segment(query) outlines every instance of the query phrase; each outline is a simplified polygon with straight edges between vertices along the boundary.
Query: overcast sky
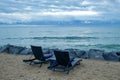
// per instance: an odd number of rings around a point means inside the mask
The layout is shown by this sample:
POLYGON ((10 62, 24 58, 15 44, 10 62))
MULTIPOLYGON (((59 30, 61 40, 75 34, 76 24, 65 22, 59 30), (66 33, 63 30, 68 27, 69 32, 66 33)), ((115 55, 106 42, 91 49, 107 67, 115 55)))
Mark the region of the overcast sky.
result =
POLYGON ((86 20, 84 21, 91 20, 109 21, 120 21, 120 0, 0 0, 0 22, 10 23, 21 22, 38 21, 50 20, 54 21, 61 21, 78 20, 86 20))

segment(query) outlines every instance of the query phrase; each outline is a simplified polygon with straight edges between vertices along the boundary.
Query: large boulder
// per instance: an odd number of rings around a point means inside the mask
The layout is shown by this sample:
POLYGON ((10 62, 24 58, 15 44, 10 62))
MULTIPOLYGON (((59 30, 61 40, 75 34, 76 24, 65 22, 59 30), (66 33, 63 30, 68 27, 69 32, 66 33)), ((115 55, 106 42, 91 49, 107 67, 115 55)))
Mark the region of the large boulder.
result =
POLYGON ((31 54, 32 52, 33 51, 29 48, 26 48, 22 50, 19 54, 24 55, 31 54))
POLYGON ((117 51, 116 53, 119 57, 120 55, 120 51, 117 51))
POLYGON ((119 62, 120 60, 120 51, 119 51, 117 52, 116 53, 119 58, 119 62))
MULTIPOLYGON (((61 50, 57 48, 53 48, 55 49, 49 49, 49 53, 50 53, 54 55, 54 51, 57 50, 61 50)), ((43 50, 43 52, 44 52, 44 51, 43 50)))
POLYGON ((116 53, 119 58, 119 62, 120 60, 120 51, 119 51, 117 52, 116 53))
POLYGON ((9 44, 5 45, 0 47, 0 53, 7 52, 8 52, 9 46, 9 44))
POLYGON ((70 56, 77 57, 76 52, 77 49, 65 49, 65 51, 68 51, 70 56))
POLYGON ((18 46, 12 45, 10 45, 8 51, 8 53, 13 54, 20 54, 21 51, 25 49, 25 47, 18 46))
POLYGON ((83 50, 76 50, 76 53, 77 57, 87 59, 88 57, 88 52, 83 50))
POLYGON ((48 54, 51 53, 49 48, 43 48, 42 50, 44 54, 48 54))
POLYGON ((116 52, 105 52, 103 56, 105 60, 112 61, 120 61, 120 56, 117 55, 116 52))
POLYGON ((90 49, 88 53, 89 57, 89 58, 96 59, 104 59, 103 54, 104 54, 104 50, 92 49, 90 49))

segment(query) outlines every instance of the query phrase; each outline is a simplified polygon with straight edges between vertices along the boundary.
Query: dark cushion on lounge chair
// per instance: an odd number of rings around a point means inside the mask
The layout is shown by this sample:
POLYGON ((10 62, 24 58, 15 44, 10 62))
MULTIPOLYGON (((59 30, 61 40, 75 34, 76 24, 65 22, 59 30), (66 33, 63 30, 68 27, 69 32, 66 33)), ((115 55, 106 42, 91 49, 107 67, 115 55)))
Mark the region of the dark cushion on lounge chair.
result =
POLYGON ((46 59, 52 57, 52 54, 44 54, 44 58, 46 59))
POLYGON ((75 58, 70 56, 70 61, 71 63, 74 59, 75 58))

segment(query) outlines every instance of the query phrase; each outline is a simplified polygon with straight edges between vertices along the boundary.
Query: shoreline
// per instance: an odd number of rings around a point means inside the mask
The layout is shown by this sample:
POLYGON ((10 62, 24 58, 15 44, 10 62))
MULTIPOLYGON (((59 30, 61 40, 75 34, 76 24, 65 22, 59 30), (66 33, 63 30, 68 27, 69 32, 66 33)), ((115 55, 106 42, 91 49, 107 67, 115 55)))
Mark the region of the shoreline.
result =
MULTIPOLYGON (((66 44, 64 45, 65 44, 61 45, 62 44, 58 45, 57 44, 55 45, 51 45, 43 44, 45 45, 41 44, 26 44, 28 45, 24 44, 11 44, 10 45, 20 46, 23 47, 30 48, 30 45, 38 45, 44 47, 46 49, 62 49, 60 50, 69 49, 77 49, 87 51, 91 49, 96 49, 103 50, 107 52, 114 51, 120 51, 120 44, 97 44, 85 45, 83 44, 79 45, 75 44, 77 45, 71 45, 67 46, 66 44)), ((14 39, 12 40, 17 39, 19 40, 22 39, 24 40, 25 39, 29 39, 33 40, 31 39, 36 40, 42 40, 46 39, 44 40, 49 39, 59 39, 59 37, 46 37, 42 36, 44 37, 29 37, 23 38, 25 37, 15 38, 9 38, 9 37, 5 39, 9 39, 11 40, 14 39)), ((5 45, 9 45, 9 44, 9 43, 5 44, 0 44, 1 46, 0 47, 4 46, 5 45)), ((61 39, 64 38, 71 38, 69 37, 61 37, 61 39)), ((75 36, 77 37, 75 38, 81 38, 79 37, 75 36)), ((93 38, 95 38, 94 36, 93 38)))
MULTIPOLYGON (((90 49, 87 51, 88 50, 73 49, 64 49, 64 50, 56 48, 54 49, 46 48, 42 48, 43 52, 43 53, 47 54, 50 53, 55 54, 53 53, 55 49, 56 50, 68 51, 70 55, 71 56, 72 56, 85 59, 97 59, 111 61, 116 61, 120 62, 120 51, 114 51, 106 52, 105 50, 95 49, 90 49)), ((7 45, 1 46, 0 49, 0 53, 6 52, 7 53, 11 54, 26 55, 33 53, 32 52, 31 48, 27 48, 25 47, 19 46, 8 44, 7 45)))

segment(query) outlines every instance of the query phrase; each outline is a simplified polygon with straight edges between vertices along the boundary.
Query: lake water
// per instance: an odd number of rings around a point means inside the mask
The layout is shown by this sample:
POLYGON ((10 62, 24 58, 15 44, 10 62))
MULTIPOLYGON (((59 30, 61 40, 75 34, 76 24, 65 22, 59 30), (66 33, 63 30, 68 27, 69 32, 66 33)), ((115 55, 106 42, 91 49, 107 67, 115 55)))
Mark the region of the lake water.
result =
POLYGON ((0 25, 0 45, 10 44, 14 45, 30 47, 30 45, 37 45, 41 46, 45 48, 58 48, 62 49, 71 48, 87 50, 93 48, 107 50, 120 50, 120 27, 99 27, 95 27, 75 26, 71 27, 67 26, 51 26, 33 25, 0 25))

